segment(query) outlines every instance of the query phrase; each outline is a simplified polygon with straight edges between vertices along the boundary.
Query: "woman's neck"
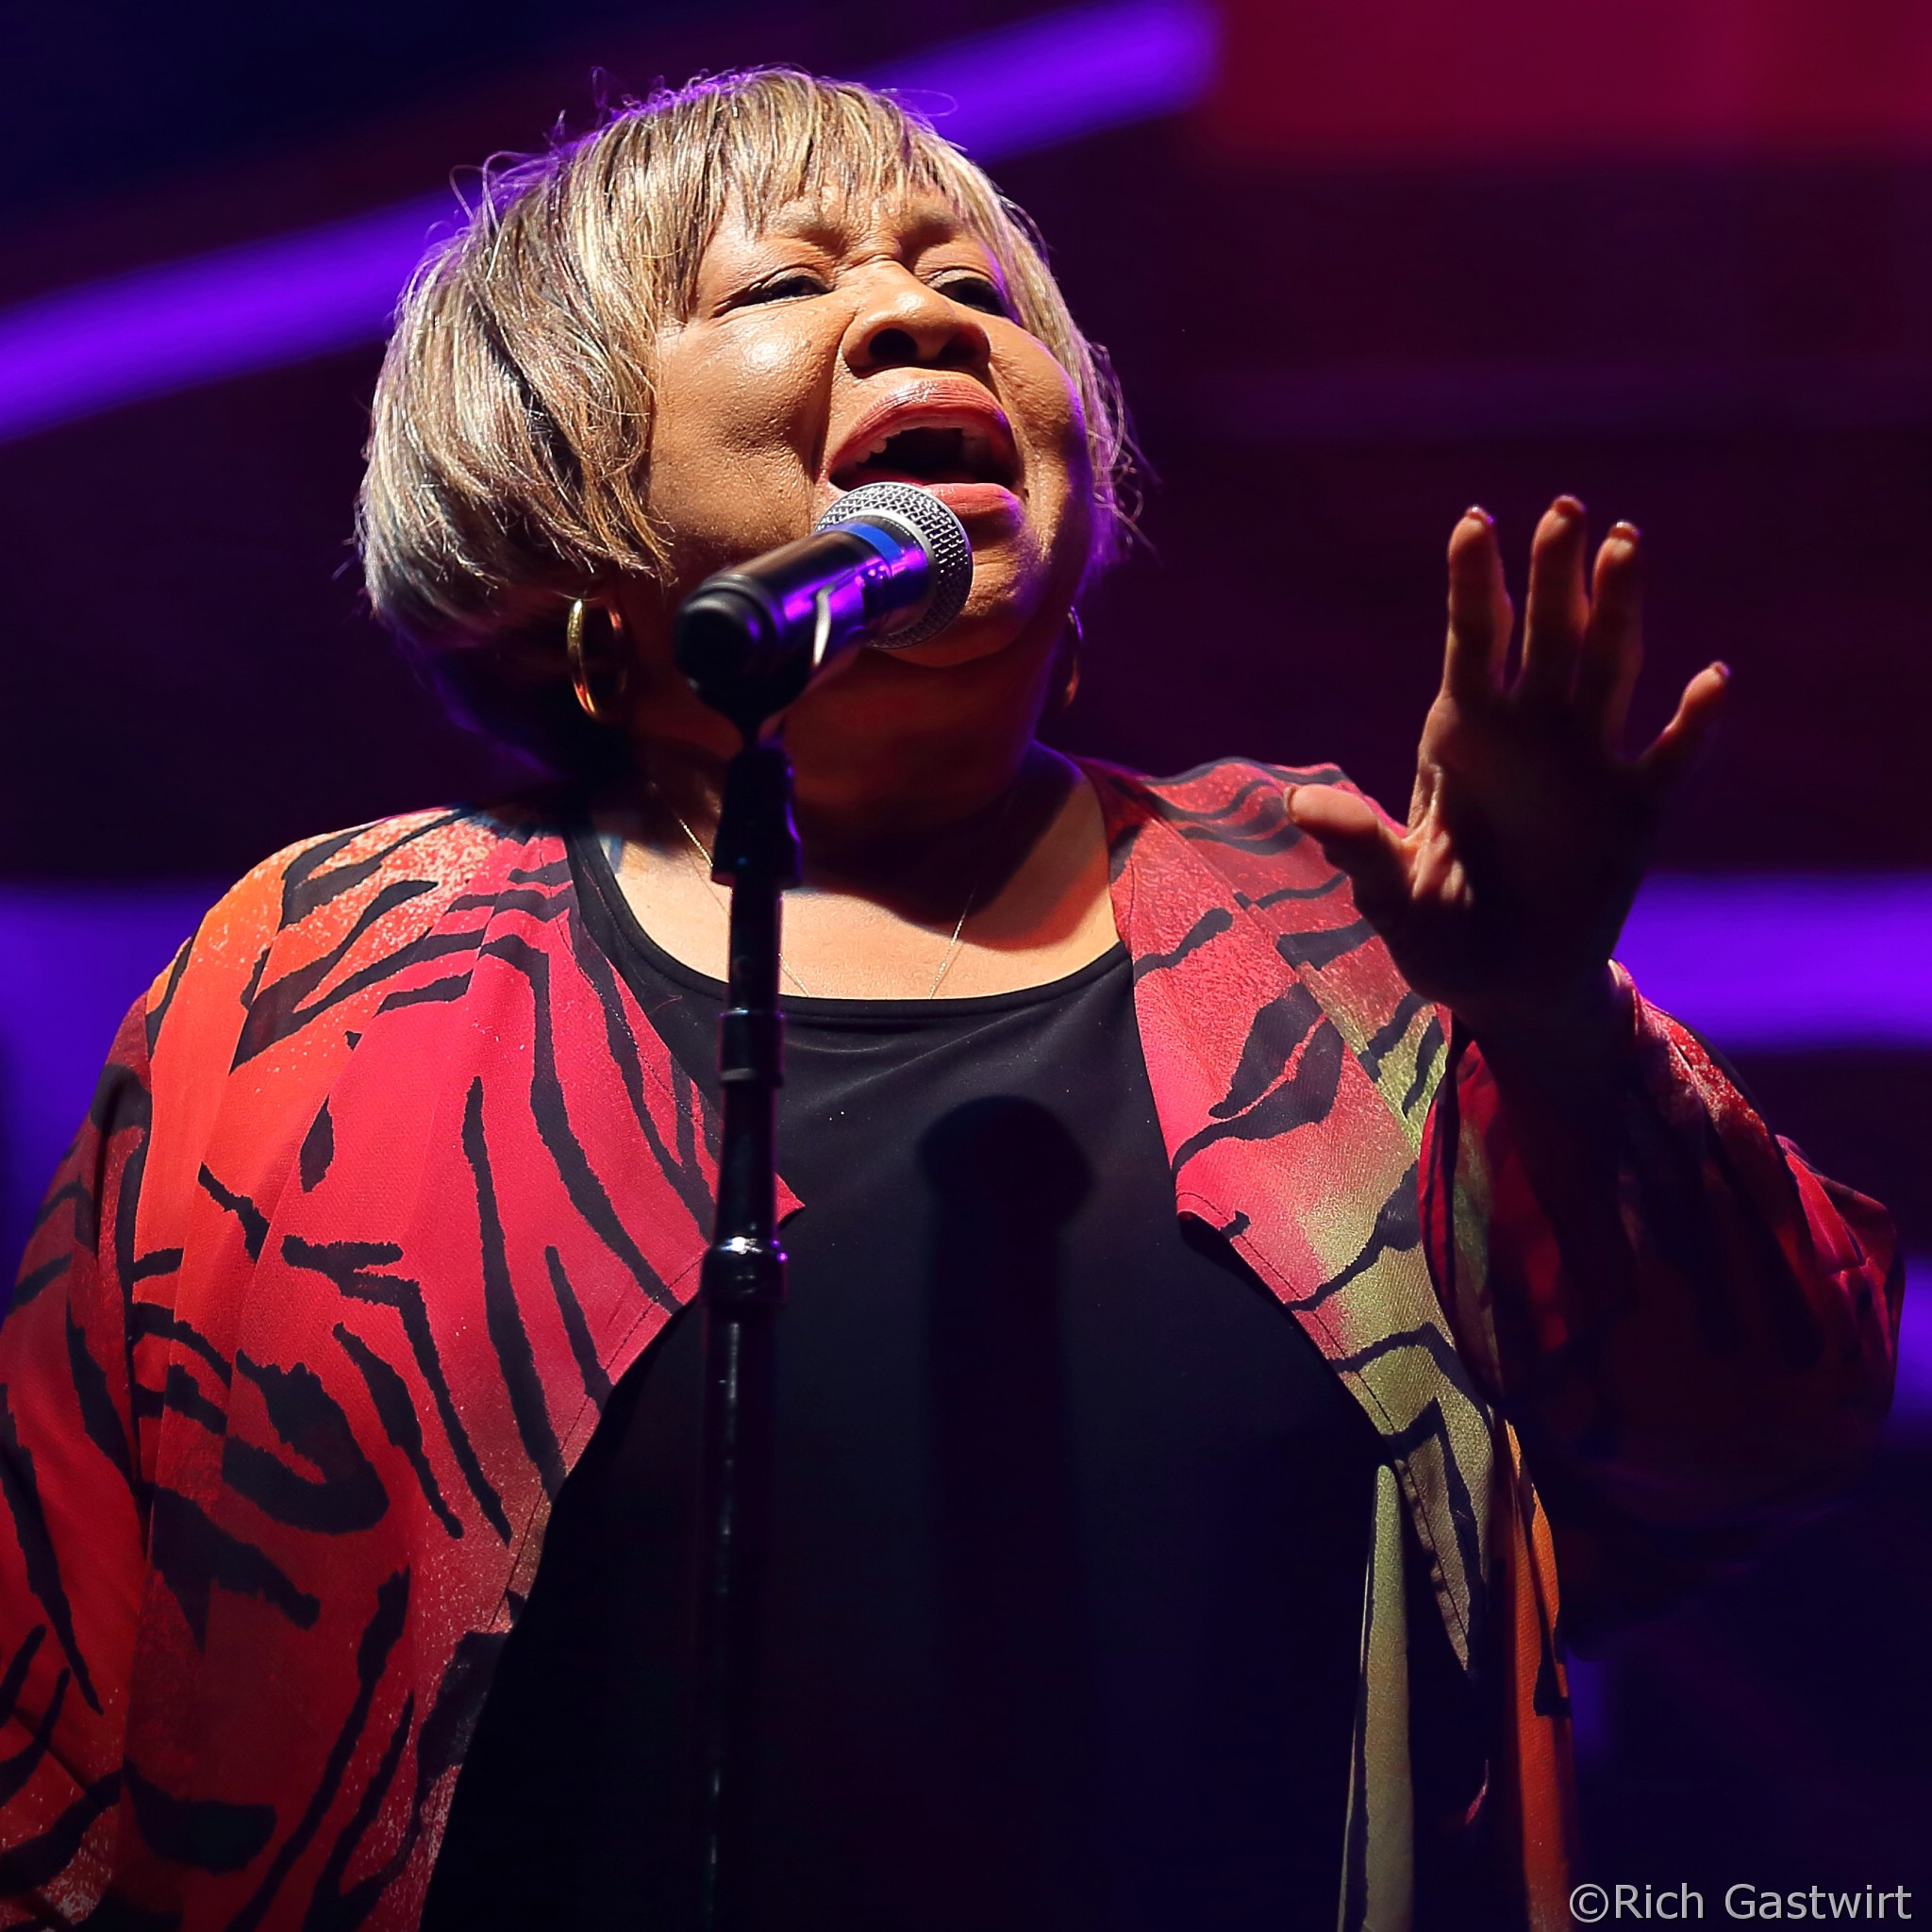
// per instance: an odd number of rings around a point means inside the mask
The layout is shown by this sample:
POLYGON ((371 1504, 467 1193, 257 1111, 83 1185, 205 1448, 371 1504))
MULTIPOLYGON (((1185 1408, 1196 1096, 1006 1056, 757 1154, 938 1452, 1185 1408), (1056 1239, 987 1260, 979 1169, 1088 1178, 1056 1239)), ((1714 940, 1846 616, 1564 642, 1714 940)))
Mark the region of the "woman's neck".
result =
MULTIPOLYGON (((888 787, 875 768, 858 787, 800 785, 797 810, 805 874, 804 888, 788 895, 786 948, 793 990, 840 997, 923 997, 943 958, 947 996, 1008 991, 1060 978, 1114 943, 1099 803, 1072 762, 1043 746, 1026 742, 1004 769, 984 759, 888 787)), ((645 930, 677 958, 721 977, 724 895, 705 875, 724 782, 724 759, 691 747, 659 742, 623 811, 602 821, 625 838, 618 877, 645 930)))
MULTIPOLYGON (((944 898, 960 868, 976 872, 996 826, 1050 817, 1054 804, 1078 780, 1074 766, 1037 742, 1033 734, 1058 662, 1052 647, 1061 629, 1049 609, 1007 648, 957 663, 911 662, 883 652, 857 651, 829 675, 812 684, 785 715, 785 746, 794 767, 794 810, 808 884, 899 894, 929 879, 944 898)), ((666 650, 640 652, 635 791, 641 807, 659 799, 709 843, 737 733, 672 669, 666 650)))

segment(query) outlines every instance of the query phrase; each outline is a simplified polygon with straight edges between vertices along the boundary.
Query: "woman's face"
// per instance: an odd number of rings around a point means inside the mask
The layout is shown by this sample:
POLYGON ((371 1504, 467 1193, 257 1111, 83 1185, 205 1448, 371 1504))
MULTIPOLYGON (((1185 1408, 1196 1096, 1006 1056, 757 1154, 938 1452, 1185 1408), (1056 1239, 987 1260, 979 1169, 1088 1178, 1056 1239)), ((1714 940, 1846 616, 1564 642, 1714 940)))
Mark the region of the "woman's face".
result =
POLYGON ((1052 353, 1015 321, 993 258, 944 202, 911 199, 877 205, 810 201, 789 205, 758 231, 730 212, 702 258, 693 311, 658 339, 648 501, 670 543, 673 592, 680 598, 707 575, 802 536, 845 490, 888 477, 929 487, 960 516, 975 554, 973 590, 962 616, 940 638, 906 655, 934 666, 987 658, 1030 637, 1050 648, 1088 556, 1092 482, 1078 393, 1052 353))

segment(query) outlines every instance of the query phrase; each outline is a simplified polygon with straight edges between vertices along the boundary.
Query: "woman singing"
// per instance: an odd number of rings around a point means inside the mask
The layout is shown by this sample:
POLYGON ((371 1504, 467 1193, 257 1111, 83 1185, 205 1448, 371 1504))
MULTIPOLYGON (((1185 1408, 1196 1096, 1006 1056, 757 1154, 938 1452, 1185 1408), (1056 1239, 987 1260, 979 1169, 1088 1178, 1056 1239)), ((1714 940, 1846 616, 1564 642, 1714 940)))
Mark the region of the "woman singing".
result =
MULTIPOLYGON (((1621 747, 1639 656, 1639 533, 1620 523, 1591 557, 1582 506, 1559 496, 1534 533, 1519 651, 1496 533, 1472 510, 1450 535, 1448 653, 1402 826, 1333 772, 1225 761, 1163 782, 1058 756, 1037 737, 1078 676, 1076 600, 1119 549, 1125 461, 1120 401, 1021 217, 923 121, 866 89, 762 70, 667 93, 502 176, 408 291, 379 386, 360 522, 371 598, 472 720, 541 758, 558 782, 495 807, 420 812, 292 846, 231 891, 129 1016, 33 1241, 0 1347, 0 1924, 152 1928, 689 1925, 679 1707, 693 1519, 699 1333, 688 1307, 709 1223, 725 907, 708 860, 732 735, 671 667, 672 617, 705 575, 802 536, 842 491, 883 478, 928 487, 963 520, 976 566, 964 613, 927 644, 858 655, 785 716, 807 876, 786 910, 788 1056, 778 1139, 792 1288, 784 1312, 752 1920, 760 1932, 1211 1932, 1565 1925, 1574 1842, 1563 1652, 1738 1559, 1853 1468, 1886 1409, 1900 1285, 1886 1219, 1774 1138, 1713 1058, 1609 962, 1661 809, 1722 709, 1726 673, 1700 673, 1654 744, 1621 747)), ((1241 308, 1235 268, 1199 296, 1210 318, 1241 308)), ((1266 639, 1254 675, 1295 675, 1266 639)))

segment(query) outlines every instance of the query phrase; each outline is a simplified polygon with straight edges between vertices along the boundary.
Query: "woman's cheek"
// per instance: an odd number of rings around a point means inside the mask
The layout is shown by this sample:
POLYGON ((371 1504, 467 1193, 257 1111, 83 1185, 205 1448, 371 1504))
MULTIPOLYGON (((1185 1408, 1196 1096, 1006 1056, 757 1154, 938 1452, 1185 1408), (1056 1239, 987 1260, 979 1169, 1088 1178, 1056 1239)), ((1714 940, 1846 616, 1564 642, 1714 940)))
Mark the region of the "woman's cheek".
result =
POLYGON ((1036 352, 1014 375, 1013 398, 1024 414, 1028 441, 1031 446, 1029 505, 1031 518, 1057 555, 1065 544, 1076 543, 1084 549, 1092 491, 1091 465, 1083 413, 1071 375, 1041 345, 1029 343, 1036 352))
POLYGON ((810 521, 810 491, 796 460, 782 444, 775 448, 756 433, 756 425, 713 426, 738 429, 738 433, 682 441, 654 450, 649 500, 653 515, 669 536, 677 575, 689 580, 774 548, 802 534, 810 521))
POLYGON ((810 419, 816 363, 807 346, 782 331, 744 332, 730 341, 706 343, 687 337, 659 363, 650 492, 651 509, 670 534, 675 554, 716 569, 794 539, 808 528, 811 518, 810 419))
POLYGON ((800 375, 810 350, 790 332, 768 331, 749 336, 737 346, 734 355, 714 373, 727 387, 791 396, 801 388, 800 375))

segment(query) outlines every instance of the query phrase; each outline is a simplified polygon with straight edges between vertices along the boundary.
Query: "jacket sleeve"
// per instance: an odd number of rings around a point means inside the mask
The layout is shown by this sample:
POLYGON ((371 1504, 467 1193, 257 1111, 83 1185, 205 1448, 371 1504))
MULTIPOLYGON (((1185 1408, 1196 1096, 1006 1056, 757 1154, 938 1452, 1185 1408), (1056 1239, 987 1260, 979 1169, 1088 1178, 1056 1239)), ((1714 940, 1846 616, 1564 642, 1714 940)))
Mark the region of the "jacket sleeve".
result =
POLYGON ((1874 1441, 1890 1403, 1903 1279, 1892 1226, 1879 1205, 1815 1173, 1795 1146, 1773 1135, 1740 1089, 1690 1031, 1646 1003, 1618 968, 1621 1042, 1602 1089, 1583 1107, 1555 1083, 1495 1067, 1458 1026, 1430 1120, 1424 1156, 1424 1226, 1432 1268, 1463 1353, 1519 1437, 1555 1535, 1566 1636, 1582 1645, 1741 1559, 1851 1474, 1874 1441))
POLYGON ((135 1417, 135 1223, 152 1117, 145 1000, 123 1022, 88 1113, 45 1198, 0 1335, 0 1925, 73 1924, 89 1910, 107 1882, 137 1611, 143 1579, 147 1519, 135 1417))

